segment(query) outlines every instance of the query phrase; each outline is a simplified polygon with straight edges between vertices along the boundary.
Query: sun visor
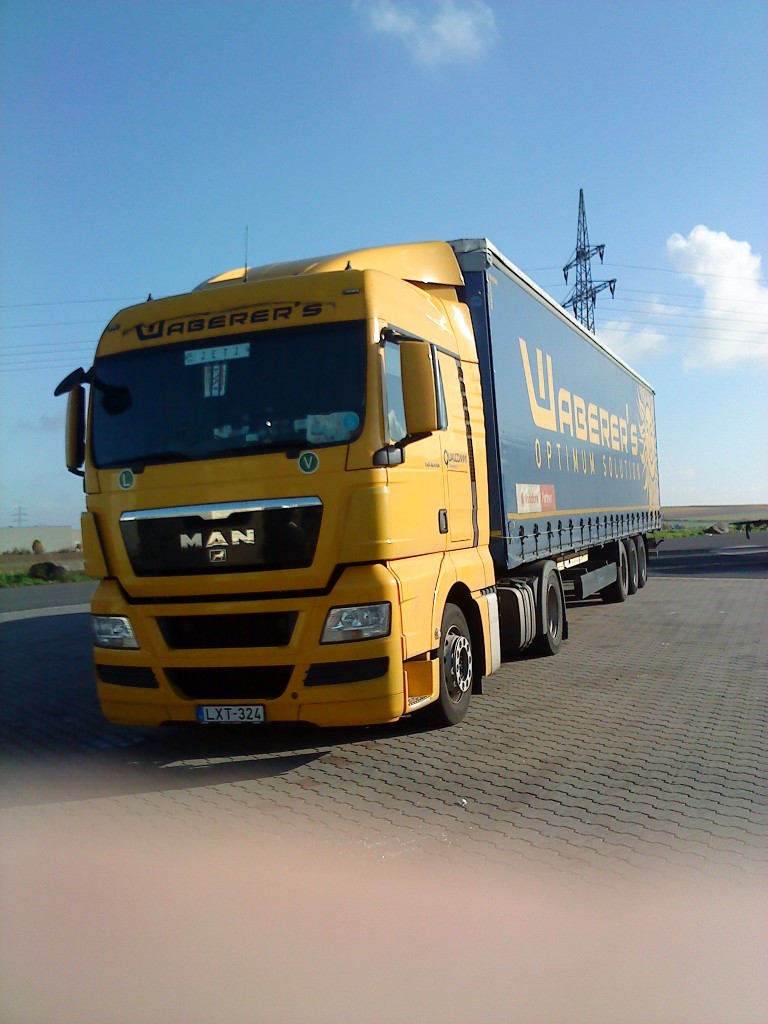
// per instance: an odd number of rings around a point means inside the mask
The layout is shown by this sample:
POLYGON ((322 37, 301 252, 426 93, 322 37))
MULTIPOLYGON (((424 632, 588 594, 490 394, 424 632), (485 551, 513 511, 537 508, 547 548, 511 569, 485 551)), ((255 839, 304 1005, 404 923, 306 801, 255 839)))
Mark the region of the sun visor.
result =
POLYGON ((459 286, 463 284, 463 278, 454 252, 446 242, 434 241, 354 250, 326 256, 287 262, 275 263, 260 267, 238 268, 213 277, 200 284, 195 291, 233 284, 347 270, 376 270, 402 280, 420 284, 459 286))

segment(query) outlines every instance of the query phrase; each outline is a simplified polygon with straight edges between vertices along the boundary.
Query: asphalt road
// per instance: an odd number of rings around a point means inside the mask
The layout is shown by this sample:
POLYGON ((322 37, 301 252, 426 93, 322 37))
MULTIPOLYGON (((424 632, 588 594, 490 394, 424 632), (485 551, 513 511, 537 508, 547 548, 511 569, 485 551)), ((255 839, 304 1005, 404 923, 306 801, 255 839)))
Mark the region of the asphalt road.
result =
POLYGON ((103 722, 94 698, 86 606, 90 584, 39 587, 30 593, 50 604, 31 610, 27 591, 0 593, 2 791, 0 872, 6 920, 22 932, 26 951, 51 958, 51 984, 40 990, 16 953, 0 965, 0 989, 10 983, 16 1020, 208 1020, 399 1020, 420 1009, 422 1020, 509 1021, 508 1005, 531 1005, 537 1013, 519 1020, 756 1022, 765 1019, 768 997, 758 953, 763 934, 768 850, 765 682, 768 677, 768 548, 762 535, 667 541, 651 560, 648 586, 619 607, 586 600, 570 607, 571 638, 557 658, 511 661, 489 680, 460 727, 431 732, 408 720, 387 728, 323 731, 304 728, 122 729, 103 722), (250 982, 188 936, 210 934, 244 968, 232 921, 261 949, 248 921, 266 921, 276 938, 250 982), (161 962, 192 985, 177 1018, 164 1007, 161 962), (394 966, 411 1001, 398 1005, 365 950, 394 966), (624 900, 619 935, 614 903, 567 902, 582 885, 624 900), (287 963, 321 965, 294 990, 276 983, 287 963), (83 956, 105 966, 103 981, 81 986, 83 956), (136 973, 102 951, 114 931, 136 973), (652 981, 636 955, 638 946, 660 952, 652 981), (272 1009, 263 1016, 247 1016, 253 984, 272 1009), (124 999, 104 1014, 106 984, 124 999), (336 957, 345 955, 358 972, 359 990, 336 957), (53 905, 61 929, 57 940, 45 923, 53 905), (44 991, 70 993, 70 1011, 44 991), (171 933, 161 906, 174 906, 171 933), (230 983, 209 971, 211 956, 230 983), (141 970, 154 980, 140 992, 141 970))

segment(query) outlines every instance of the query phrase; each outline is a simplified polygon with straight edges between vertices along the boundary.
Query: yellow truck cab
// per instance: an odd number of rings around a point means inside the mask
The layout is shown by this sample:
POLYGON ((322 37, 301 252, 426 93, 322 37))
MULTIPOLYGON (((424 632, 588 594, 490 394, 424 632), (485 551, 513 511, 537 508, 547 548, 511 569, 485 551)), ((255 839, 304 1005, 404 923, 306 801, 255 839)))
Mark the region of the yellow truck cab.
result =
MULTIPOLYGON (((527 439, 541 415, 525 397, 525 365, 516 367, 519 398, 502 388, 491 358, 492 284, 500 272, 563 329, 588 336, 488 243, 469 245, 465 240, 373 248, 291 263, 241 269, 209 279, 192 292, 125 308, 105 327, 91 370, 71 373, 56 391, 68 394, 67 466, 83 476, 87 507, 82 520, 86 572, 100 580, 92 604, 95 668, 100 705, 109 721, 122 724, 303 722, 340 726, 385 723, 417 711, 439 726, 462 720, 472 692, 500 665, 502 640, 555 653, 567 632, 563 579, 575 564, 583 593, 600 586, 608 600, 639 558, 644 582, 645 530, 653 527, 653 496, 642 483, 642 451, 630 456, 636 494, 618 499, 615 529, 605 499, 579 498, 581 512, 594 506, 598 532, 573 530, 578 508, 552 527, 558 511, 555 486, 535 478, 547 438, 527 439), (526 421, 524 442, 510 444, 504 411, 508 401, 526 421), (509 478, 516 445, 531 465, 509 478)), ((538 349, 539 383, 546 387, 552 359, 538 349)), ((504 335, 505 352, 521 359, 517 336, 504 335)))
POLYGON ((118 313, 102 335, 91 376, 83 529, 88 573, 102 579, 93 600, 96 672, 102 710, 112 722, 147 725, 209 716, 212 721, 304 721, 337 726, 391 721, 439 697, 441 650, 455 681, 444 710, 454 716, 492 656, 483 640, 495 611, 494 571, 488 548, 487 483, 474 467, 484 465, 483 410, 473 332, 466 309, 455 296, 462 279, 454 255, 444 242, 373 250, 222 275, 185 295, 135 306, 118 313), (464 634, 476 629, 474 659, 464 634))

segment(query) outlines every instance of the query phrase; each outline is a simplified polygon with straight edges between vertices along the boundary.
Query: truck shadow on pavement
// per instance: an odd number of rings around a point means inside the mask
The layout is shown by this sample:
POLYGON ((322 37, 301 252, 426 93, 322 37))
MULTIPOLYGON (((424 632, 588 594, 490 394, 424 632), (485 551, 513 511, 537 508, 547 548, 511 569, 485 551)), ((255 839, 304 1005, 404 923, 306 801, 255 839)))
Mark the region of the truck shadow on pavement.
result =
POLYGON ((353 729, 320 729, 307 726, 229 726, 134 729, 95 724, 90 738, 75 750, 67 743, 56 744, 55 732, 49 738, 58 750, 41 750, 34 743, 3 755, 1 765, 0 808, 184 790, 287 776, 320 759, 332 757, 336 747, 360 743, 371 746, 390 737, 423 731, 422 725, 403 720, 393 725, 353 729))
MULTIPOLYGON (((336 749, 358 743, 373 748, 391 739, 425 731, 419 719, 404 719, 395 725, 353 729, 320 729, 309 726, 183 726, 155 729, 134 729, 112 726, 102 718, 96 699, 87 613, 77 613, 0 622, 0 747, 2 751, 0 807, 11 807, 180 790, 296 775, 296 785, 308 784, 300 769, 323 758, 349 764, 336 749)), ((680 576, 764 578, 768 575, 768 534, 753 534, 749 544, 742 535, 684 538, 666 541, 649 563, 650 584, 655 576, 680 576)), ((568 601, 569 607, 601 602, 598 596, 583 602, 568 601)))
POLYGON ((168 791, 241 782, 288 775, 323 757, 332 756, 335 747, 356 743, 374 745, 389 737, 424 731, 421 723, 407 718, 393 725, 367 728, 321 729, 309 725, 215 726, 184 725, 156 728, 129 728, 110 725, 101 715, 96 699, 87 614, 33 618, 0 624, 0 652, 3 666, 0 676, 0 738, 1 760, 0 808, 168 791))

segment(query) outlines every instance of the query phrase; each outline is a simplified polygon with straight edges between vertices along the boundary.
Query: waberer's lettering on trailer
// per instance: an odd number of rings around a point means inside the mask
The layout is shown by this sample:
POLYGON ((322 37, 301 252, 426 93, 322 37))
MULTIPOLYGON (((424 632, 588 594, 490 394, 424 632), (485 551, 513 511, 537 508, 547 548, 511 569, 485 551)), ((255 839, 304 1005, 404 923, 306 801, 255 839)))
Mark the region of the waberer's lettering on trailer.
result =
POLYGON ((552 356, 537 348, 534 367, 531 362, 526 340, 518 338, 532 420, 538 429, 557 435, 558 439, 536 437, 534 444, 534 459, 538 469, 594 476, 601 472, 604 477, 622 480, 642 480, 641 441, 638 423, 631 418, 628 403, 622 410, 608 409, 561 386, 556 390, 552 356), (608 450, 596 457, 595 452, 579 445, 580 441, 608 450))

